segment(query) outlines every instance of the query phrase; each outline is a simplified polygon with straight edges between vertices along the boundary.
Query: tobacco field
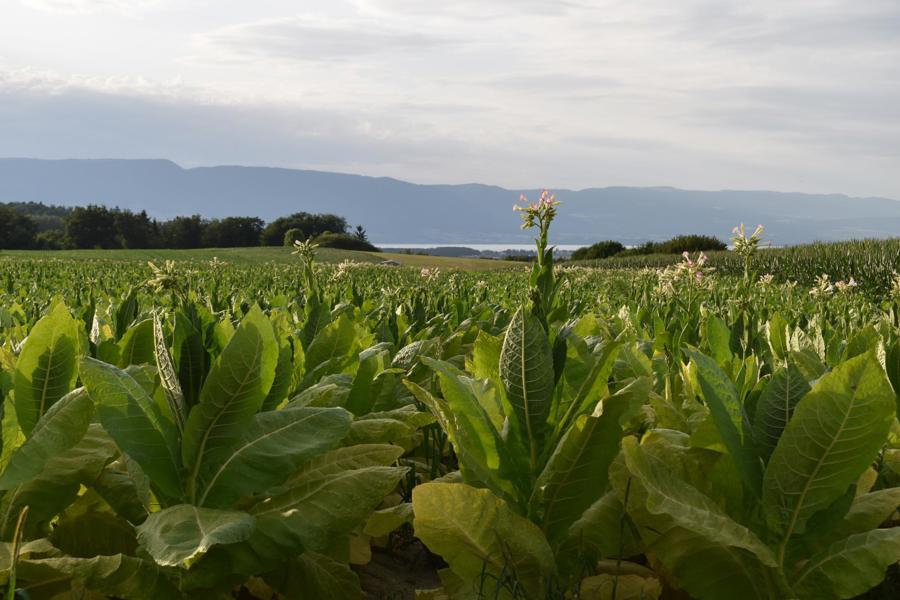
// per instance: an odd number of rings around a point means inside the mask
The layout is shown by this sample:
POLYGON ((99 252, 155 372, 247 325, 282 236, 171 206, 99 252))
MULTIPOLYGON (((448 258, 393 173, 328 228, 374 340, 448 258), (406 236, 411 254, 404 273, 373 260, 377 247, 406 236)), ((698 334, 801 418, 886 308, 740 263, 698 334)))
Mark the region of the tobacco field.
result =
POLYGON ((621 265, 616 268, 555 264, 547 236, 556 205, 546 200, 522 210, 526 226, 536 229, 539 261, 510 270, 469 272, 316 261, 314 248, 300 244, 295 263, 240 266, 214 260, 161 263, 0 258, 0 395, 3 407, 0 464, 0 576, 6 598, 55 599, 488 599, 827 599, 900 597, 900 394, 900 281, 890 245, 878 258, 877 278, 867 279, 866 245, 773 264, 742 231, 730 269, 691 255, 665 265, 621 265))

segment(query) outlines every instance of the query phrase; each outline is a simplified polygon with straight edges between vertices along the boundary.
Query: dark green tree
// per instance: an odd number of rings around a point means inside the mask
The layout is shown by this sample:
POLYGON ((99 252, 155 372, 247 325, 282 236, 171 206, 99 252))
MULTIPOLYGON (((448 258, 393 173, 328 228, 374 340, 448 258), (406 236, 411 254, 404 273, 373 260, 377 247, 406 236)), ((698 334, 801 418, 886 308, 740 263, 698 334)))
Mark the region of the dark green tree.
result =
POLYGON ((368 242, 361 240, 355 236, 344 233, 333 233, 327 232, 314 238, 313 242, 323 248, 330 248, 371 252, 380 252, 381 250, 368 242))
POLYGON ((368 240, 367 233, 365 229, 362 225, 357 225, 354 230, 353 236, 359 240, 367 242, 368 240))
POLYGON ((261 219, 254 217, 229 217, 211 221, 206 228, 203 239, 204 246, 225 248, 232 247, 247 247, 260 245, 260 241, 264 223, 261 219))
POLYGON ((37 225, 30 217, 10 208, 4 206, 0 206, 0 248, 5 249, 27 249, 33 247, 37 231, 37 225))
POLYGON ((346 218, 331 214, 315 214, 303 212, 299 212, 285 217, 281 217, 268 224, 263 231, 262 240, 263 245, 272 246, 283 245, 285 233, 290 229, 299 229, 306 238, 316 237, 326 232, 339 233, 345 233, 349 227, 346 218))
POLYGON ((626 249, 620 242, 611 240, 605 240, 594 244, 590 246, 579 248, 572 253, 571 260, 583 260, 607 258, 620 253, 626 249))
POLYGON ((136 213, 126 210, 117 210, 113 212, 118 245, 123 248, 150 248, 159 244, 155 238, 154 223, 149 217, 146 211, 136 213))
POLYGON ((161 246, 166 248, 183 249, 199 248, 203 246, 204 234, 207 224, 200 215, 181 216, 162 223, 159 228, 160 232, 161 246))
POLYGON ((115 224, 115 215, 110 209, 97 205, 89 205, 87 206, 74 208, 66 219, 66 227, 65 231, 69 246, 80 249, 99 248, 107 249, 121 247, 117 235, 115 224))

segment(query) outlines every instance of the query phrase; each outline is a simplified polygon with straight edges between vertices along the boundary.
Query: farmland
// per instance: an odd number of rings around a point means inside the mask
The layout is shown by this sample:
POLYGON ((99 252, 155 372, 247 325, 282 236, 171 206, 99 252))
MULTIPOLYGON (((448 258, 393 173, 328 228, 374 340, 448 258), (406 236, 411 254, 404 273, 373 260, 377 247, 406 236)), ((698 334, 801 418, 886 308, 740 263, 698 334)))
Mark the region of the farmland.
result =
POLYGON ((0 569, 9 589, 31 598, 481 599, 648 599, 897 598, 900 554, 900 280, 897 242, 871 242, 790 250, 762 250, 753 238, 720 255, 665 258, 654 264, 635 257, 557 266, 546 238, 556 207, 547 199, 522 211, 524 224, 536 231, 538 259, 533 265, 317 250, 301 243, 293 255, 286 249, 0 254, 0 387, 3 403, 0 467, 0 569), (395 257, 402 268, 374 264, 395 257))

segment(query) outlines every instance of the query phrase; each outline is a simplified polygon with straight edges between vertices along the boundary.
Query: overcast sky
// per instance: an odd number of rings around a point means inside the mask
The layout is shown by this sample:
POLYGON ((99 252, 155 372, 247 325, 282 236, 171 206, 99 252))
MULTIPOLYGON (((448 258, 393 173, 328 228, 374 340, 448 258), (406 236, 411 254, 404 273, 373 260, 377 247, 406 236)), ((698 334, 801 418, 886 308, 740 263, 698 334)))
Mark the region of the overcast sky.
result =
POLYGON ((514 187, 577 188, 608 185, 673 186, 698 189, 766 189, 900 197, 900 0, 229 0, 0 0, 0 156, 169 158, 185 166, 236 164, 296 167, 390 176, 421 183, 482 182, 514 187))

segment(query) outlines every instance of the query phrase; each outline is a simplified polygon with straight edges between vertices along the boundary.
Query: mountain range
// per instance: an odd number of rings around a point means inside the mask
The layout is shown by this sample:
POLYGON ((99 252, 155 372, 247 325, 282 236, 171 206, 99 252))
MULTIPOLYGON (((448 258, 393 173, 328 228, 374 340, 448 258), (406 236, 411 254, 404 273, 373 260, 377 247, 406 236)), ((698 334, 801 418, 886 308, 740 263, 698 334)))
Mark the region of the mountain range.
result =
MULTIPOLYGON (((421 185, 390 178, 293 169, 232 166, 184 168, 168 160, 49 160, 10 158, 0 160, 0 202, 32 201, 65 206, 96 204, 148 212, 152 217, 167 218, 198 213, 205 217, 258 216, 267 221, 295 212, 327 212, 344 216, 352 225, 363 224, 372 240, 379 243, 454 244, 527 243, 532 233, 520 230, 518 216, 511 210, 522 192, 535 201, 540 190, 515 190, 481 184, 421 185)), ((683 233, 701 233, 727 239, 733 226, 743 221, 752 227, 759 223, 767 225, 767 238, 776 244, 900 235, 900 201, 882 198, 759 191, 695 191, 664 187, 606 187, 577 190, 553 190, 562 202, 551 240, 559 244, 587 244, 610 238, 628 244, 664 239, 683 233)))

